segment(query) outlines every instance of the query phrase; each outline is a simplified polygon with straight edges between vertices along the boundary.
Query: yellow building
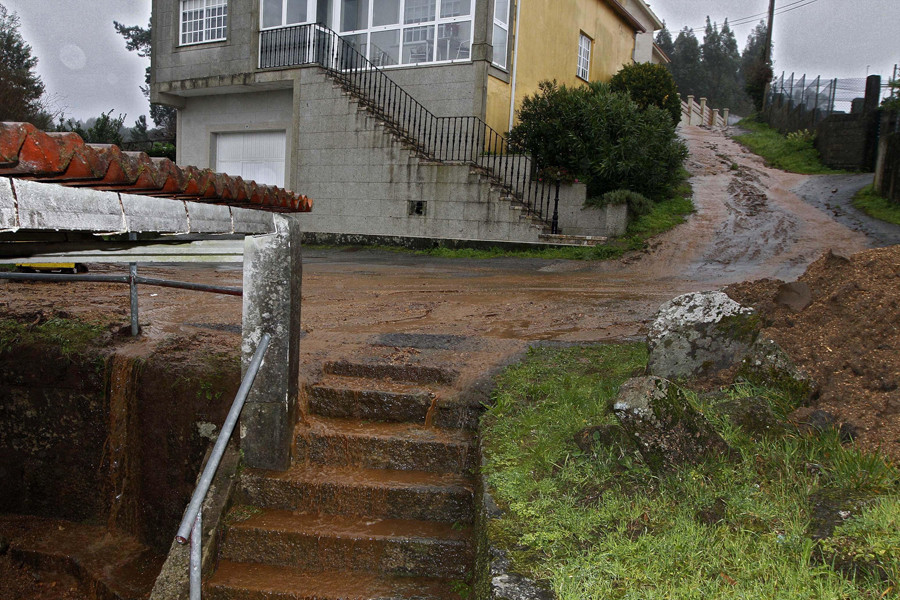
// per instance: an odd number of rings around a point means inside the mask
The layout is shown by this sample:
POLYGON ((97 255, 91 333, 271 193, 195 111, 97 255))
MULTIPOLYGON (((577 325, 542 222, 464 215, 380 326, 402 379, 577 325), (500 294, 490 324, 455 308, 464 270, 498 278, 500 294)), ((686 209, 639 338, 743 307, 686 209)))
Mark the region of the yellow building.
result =
MULTIPOLYGON (((615 0, 572 0, 568 2, 549 0, 516 0, 510 10, 508 67, 493 69, 488 80, 487 93, 486 122, 498 132, 506 132, 515 123, 515 114, 526 96, 534 93, 541 81, 555 79, 558 83, 570 86, 593 81, 607 81, 623 66, 634 62, 636 35, 649 32, 637 16, 615 0)), ((504 0, 495 0, 494 53, 494 67, 503 65, 496 55, 504 23, 496 17, 508 7, 504 0)), ((631 0, 641 4, 649 12, 642 0, 631 0)))

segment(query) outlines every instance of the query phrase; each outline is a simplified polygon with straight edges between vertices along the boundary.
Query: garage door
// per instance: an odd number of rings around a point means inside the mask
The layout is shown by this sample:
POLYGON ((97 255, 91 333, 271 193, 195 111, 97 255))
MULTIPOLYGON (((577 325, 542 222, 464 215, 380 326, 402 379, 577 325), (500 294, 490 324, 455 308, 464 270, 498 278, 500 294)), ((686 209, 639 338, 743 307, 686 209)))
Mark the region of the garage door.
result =
POLYGON ((216 135, 216 171, 234 176, 240 176, 246 180, 253 180, 260 184, 275 185, 281 187, 285 186, 285 163, 286 135, 284 131, 261 132, 221 133, 216 135))

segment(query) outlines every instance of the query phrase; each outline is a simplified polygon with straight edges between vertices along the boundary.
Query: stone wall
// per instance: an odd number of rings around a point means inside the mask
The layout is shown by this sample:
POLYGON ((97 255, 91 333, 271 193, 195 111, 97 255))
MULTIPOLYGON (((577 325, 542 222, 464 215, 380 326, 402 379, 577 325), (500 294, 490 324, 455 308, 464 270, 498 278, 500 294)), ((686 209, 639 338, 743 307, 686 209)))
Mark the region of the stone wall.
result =
POLYGON ((880 138, 875 173, 875 188, 880 195, 900 203, 900 112, 895 112, 889 113, 883 113, 880 125, 880 138))

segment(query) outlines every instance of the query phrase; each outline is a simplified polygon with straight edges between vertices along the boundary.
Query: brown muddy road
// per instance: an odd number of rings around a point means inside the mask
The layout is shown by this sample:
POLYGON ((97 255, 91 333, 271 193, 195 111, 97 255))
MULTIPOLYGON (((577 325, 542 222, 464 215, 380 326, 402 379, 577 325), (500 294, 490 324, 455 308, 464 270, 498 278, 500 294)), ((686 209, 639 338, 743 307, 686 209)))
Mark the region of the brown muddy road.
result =
MULTIPOLYGON (((828 248, 850 253, 869 247, 868 237, 837 222, 833 216, 805 202, 791 191, 810 178, 765 168, 762 161, 719 132, 690 127, 681 132, 692 150, 687 166, 691 173, 697 211, 685 224, 653 241, 650 250, 610 262, 515 259, 470 260, 437 258, 369 250, 305 250, 304 258, 303 305, 304 351, 310 360, 352 350, 348 345, 366 345, 374 335, 389 331, 479 337, 499 358, 537 340, 580 342, 640 337, 658 306, 675 295, 694 290, 718 288, 733 282, 768 277, 792 280, 828 248)), ((198 335, 213 344, 229 344, 240 324, 240 299, 145 287, 141 289, 141 320, 149 344, 169 334, 198 335)), ((71 314, 87 313, 127 321, 127 288, 93 284, 29 284, 1 282, 0 311, 28 312, 63 310, 71 314)), ((145 274, 239 286, 241 273, 232 267, 191 266, 142 268, 145 274)))

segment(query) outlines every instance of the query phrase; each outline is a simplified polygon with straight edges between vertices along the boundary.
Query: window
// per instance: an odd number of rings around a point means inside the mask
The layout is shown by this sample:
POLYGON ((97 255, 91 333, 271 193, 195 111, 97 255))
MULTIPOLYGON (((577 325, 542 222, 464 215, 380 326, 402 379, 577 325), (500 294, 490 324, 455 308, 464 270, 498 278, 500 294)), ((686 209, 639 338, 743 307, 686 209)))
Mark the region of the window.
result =
POLYGON ((589 81, 590 71, 590 60, 592 40, 586 34, 580 34, 578 56, 577 76, 585 81, 589 81))
POLYGON ((509 0, 495 0, 494 7, 493 34, 492 40, 493 50, 493 57, 492 62, 499 67, 505 69, 507 65, 508 51, 509 8, 509 0))
POLYGON ((227 0, 181 0, 181 30, 180 34, 181 45, 185 45, 224 40, 227 33, 227 0))
POLYGON ((261 0, 261 28, 265 29, 314 22, 316 13, 316 7, 315 0, 261 0))
POLYGON ((339 0, 339 11, 338 20, 341 36, 378 66, 443 62, 469 59, 472 40, 472 0, 339 0))

